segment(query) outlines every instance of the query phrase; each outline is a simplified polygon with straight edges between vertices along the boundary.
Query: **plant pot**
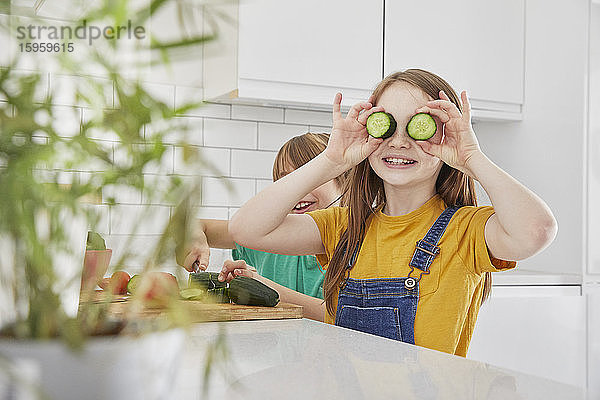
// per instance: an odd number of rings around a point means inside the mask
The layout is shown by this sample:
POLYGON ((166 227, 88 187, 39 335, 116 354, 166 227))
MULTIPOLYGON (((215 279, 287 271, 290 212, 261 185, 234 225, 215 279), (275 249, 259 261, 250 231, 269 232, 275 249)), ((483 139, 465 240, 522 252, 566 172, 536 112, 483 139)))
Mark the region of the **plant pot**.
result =
POLYGON ((112 254, 112 249, 108 249, 104 250, 86 250, 85 253, 84 263, 81 280, 81 293, 83 297, 93 292, 104 276, 108 268, 112 254))
POLYGON ((0 362, 5 356, 8 360, 8 371, 4 362, 0 363, 0 392, 11 398, 32 398, 32 383, 38 386, 51 399, 108 399, 112 400, 159 399, 170 399, 178 368, 181 362, 185 333, 181 328, 166 331, 146 334, 138 337, 120 336, 90 338, 80 352, 73 351, 57 340, 41 341, 0 339, 0 362))

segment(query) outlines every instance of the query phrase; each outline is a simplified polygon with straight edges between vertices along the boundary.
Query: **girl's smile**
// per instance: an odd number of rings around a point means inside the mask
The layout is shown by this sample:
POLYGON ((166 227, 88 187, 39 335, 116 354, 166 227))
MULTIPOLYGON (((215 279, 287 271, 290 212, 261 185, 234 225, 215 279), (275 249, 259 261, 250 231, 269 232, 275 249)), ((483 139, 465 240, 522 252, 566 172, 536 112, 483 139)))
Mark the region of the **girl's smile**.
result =
POLYGON ((417 164, 417 161, 407 156, 399 155, 389 155, 382 157, 382 159, 388 168, 397 169, 407 169, 413 167, 417 164))

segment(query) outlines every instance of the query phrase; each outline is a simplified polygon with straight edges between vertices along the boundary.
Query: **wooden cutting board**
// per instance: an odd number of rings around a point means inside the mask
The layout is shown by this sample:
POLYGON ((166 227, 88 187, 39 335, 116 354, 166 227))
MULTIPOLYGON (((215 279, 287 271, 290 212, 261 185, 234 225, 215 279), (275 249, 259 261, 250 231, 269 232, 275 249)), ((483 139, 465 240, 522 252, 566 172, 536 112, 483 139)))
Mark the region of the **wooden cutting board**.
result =
MULTIPOLYGON (((180 305, 189 311, 190 318, 192 323, 201 322, 228 321, 251 320, 276 319, 297 319, 303 316, 302 306, 286 303, 280 303, 274 307, 249 306, 230 303, 224 304, 218 304, 206 303, 198 301, 180 301, 180 305)), ((110 307, 110 312, 116 315, 124 314, 130 305, 128 300, 112 303, 110 307)), ((144 317, 155 317, 165 313, 165 309, 144 309, 135 314, 144 317)))

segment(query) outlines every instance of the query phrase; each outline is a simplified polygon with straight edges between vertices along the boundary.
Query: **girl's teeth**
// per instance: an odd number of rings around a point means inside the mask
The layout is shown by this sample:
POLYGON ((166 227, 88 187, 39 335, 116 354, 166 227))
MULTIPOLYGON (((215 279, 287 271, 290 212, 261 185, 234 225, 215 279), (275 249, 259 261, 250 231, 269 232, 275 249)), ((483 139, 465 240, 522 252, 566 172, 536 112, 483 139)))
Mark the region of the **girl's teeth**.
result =
POLYGON ((300 203, 295 206, 295 209, 301 209, 311 204, 312 203, 308 203, 304 202, 306 203, 300 203))
POLYGON ((415 162, 411 160, 409 160, 399 158, 386 158, 385 161, 392 164, 411 164, 415 162))

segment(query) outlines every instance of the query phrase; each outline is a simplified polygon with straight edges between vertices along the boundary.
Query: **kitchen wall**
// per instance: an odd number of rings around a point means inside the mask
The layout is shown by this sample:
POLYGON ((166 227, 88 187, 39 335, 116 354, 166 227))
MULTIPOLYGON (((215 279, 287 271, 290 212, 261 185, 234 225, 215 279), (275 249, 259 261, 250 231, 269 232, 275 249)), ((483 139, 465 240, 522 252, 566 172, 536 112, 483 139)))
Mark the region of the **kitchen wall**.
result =
POLYGON ((559 223, 559 231, 556 239, 546 250, 532 258, 520 263, 520 268, 553 273, 582 273, 584 261, 584 229, 587 216, 585 210, 585 157, 587 106, 586 102, 589 0, 561 1, 527 0, 526 4, 524 121, 512 123, 481 122, 474 126, 482 147, 491 159, 545 200, 553 211, 559 223))

